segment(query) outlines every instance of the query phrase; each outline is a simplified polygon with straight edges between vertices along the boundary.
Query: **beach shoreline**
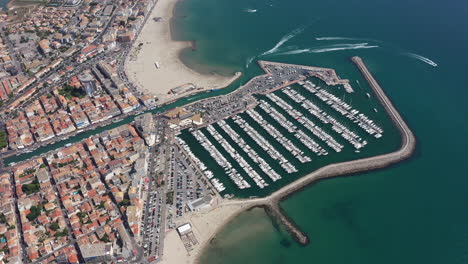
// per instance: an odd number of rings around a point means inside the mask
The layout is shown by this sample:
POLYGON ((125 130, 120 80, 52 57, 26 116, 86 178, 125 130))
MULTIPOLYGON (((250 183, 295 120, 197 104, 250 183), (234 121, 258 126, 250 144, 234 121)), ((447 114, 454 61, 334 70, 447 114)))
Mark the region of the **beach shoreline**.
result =
POLYGON ((167 230, 165 238, 163 253, 159 263, 164 264, 170 264, 174 263, 187 264, 198 263, 199 258, 210 244, 212 240, 227 224, 241 213, 255 207, 249 203, 232 203, 222 198, 218 197, 214 206, 208 209, 197 212, 193 212, 176 221, 176 226, 187 223, 190 223, 193 231, 199 243, 195 246, 191 252, 187 252, 176 230, 176 229, 167 230))
POLYGON ((179 0, 158 0, 154 8, 131 50, 125 63, 125 70, 129 79, 137 85, 143 92, 158 96, 160 105, 195 93, 207 91, 214 89, 221 89, 227 87, 241 76, 239 72, 231 77, 222 76, 217 74, 203 74, 199 73, 185 65, 180 59, 180 55, 183 50, 192 47, 194 41, 178 41, 173 39, 172 30, 172 22, 175 16, 175 7, 179 0), (181 90, 180 92, 172 93, 171 90, 175 88, 181 90))

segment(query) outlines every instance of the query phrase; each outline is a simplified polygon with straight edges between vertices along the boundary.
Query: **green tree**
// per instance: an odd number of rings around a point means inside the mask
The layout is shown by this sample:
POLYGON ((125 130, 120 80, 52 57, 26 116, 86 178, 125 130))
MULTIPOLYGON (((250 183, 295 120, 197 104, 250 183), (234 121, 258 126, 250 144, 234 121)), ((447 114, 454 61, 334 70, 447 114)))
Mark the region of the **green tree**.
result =
POLYGON ((50 229, 54 231, 56 231, 60 228, 57 222, 53 222, 50 226, 50 229))
POLYGON ((101 201, 100 204, 97 205, 97 208, 100 209, 104 209, 105 205, 104 207, 104 203, 105 202, 101 201))
MULTIPOLYGON (((7 136, 6 132, 4 131, 0 131, 0 149, 1 149, 7 146, 8 145, 7 136)), ((1 107, 1 102, 0 105, 1 107)))
POLYGON ((29 221, 34 221, 41 213, 42 209, 42 205, 37 205, 39 206, 32 206, 30 209, 30 213, 25 217, 27 217, 29 221))
POLYGON ((56 232, 54 236, 57 237, 63 237, 68 235, 68 229, 65 228, 63 231, 60 231, 56 232))
POLYGON ((110 242, 109 238, 107 234, 104 234, 102 238, 100 240, 106 243, 109 243, 110 242))
POLYGON ((0 213, 0 223, 5 224, 6 222, 6 218, 4 214, 2 213, 0 213))
POLYGON ((122 206, 129 206, 130 204, 130 200, 128 199, 123 199, 121 203, 119 204, 122 206))
POLYGON ((36 179, 35 181, 34 181, 30 184, 26 184, 22 185, 22 191, 28 195, 35 193, 39 191, 40 187, 40 186, 36 179))

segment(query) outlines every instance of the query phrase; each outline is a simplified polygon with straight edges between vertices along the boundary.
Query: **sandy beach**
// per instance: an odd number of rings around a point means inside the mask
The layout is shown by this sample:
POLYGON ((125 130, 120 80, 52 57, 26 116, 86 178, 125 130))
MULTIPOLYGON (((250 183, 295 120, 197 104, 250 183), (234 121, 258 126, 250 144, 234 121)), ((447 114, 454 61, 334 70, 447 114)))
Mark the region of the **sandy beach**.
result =
POLYGON ((208 244, 211 239, 219 232, 221 228, 241 212, 250 207, 248 201, 245 205, 241 203, 231 203, 218 199, 219 203, 204 211, 190 213, 176 221, 176 226, 186 223, 191 223, 193 231, 199 243, 190 253, 187 252, 176 230, 169 230, 166 234, 163 255, 160 264, 170 264, 174 263, 183 264, 190 264, 195 263, 199 255, 208 244))
POLYGON ((189 94, 206 90, 223 88, 239 77, 240 72, 232 77, 226 77, 218 75, 204 75, 196 72, 184 65, 179 59, 179 54, 183 49, 191 46, 190 42, 176 41, 172 40, 170 23, 177 0, 158 0, 158 1, 142 31, 129 54, 125 65, 128 78, 135 83, 145 92, 157 96, 161 104, 189 94), (199 89, 177 94, 167 94, 174 88, 185 85, 186 84, 192 84, 199 89), (153 18, 162 18, 157 23, 153 18), (155 64, 159 64, 159 68, 155 64))

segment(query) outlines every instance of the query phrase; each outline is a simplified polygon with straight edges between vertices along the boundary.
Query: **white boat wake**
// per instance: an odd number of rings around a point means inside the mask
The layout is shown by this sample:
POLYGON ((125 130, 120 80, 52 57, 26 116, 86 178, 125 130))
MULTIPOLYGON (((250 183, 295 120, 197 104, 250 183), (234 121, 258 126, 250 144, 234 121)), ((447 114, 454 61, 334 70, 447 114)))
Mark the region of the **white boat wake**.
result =
POLYGON ((251 56, 253 57, 249 57, 247 60, 246 64, 246 68, 249 68, 250 65, 256 57, 257 56, 251 56))
POLYGON ((335 51, 347 50, 362 49, 378 48, 380 46, 374 45, 368 45, 368 43, 360 43, 356 44, 340 44, 332 45, 328 47, 313 49, 309 52, 314 53, 319 53, 335 51))
POLYGON ((314 39, 320 41, 327 40, 359 40, 354 38, 340 37, 318 37, 314 39))
POLYGON ((316 37, 315 40, 320 41, 338 41, 342 40, 353 41, 362 41, 373 42, 382 44, 383 42, 379 40, 366 38, 361 38, 343 37, 316 37))
POLYGON ((315 48, 299 49, 288 51, 275 54, 273 55, 293 55, 307 53, 319 53, 337 51, 343 50, 364 49, 376 48, 380 46, 372 45, 368 45, 368 43, 357 43, 355 44, 337 44, 326 46, 319 47, 315 48))
POLYGON ((404 53, 404 55, 405 55, 412 58, 419 60, 428 64, 434 67, 436 67, 439 65, 430 59, 417 54, 411 53, 404 53))
MULTIPOLYGON (((287 51, 290 51, 292 55, 293 54, 297 54, 296 48, 297 50, 299 46, 293 45, 282 48, 279 48, 275 51, 278 52, 276 53, 283 52, 282 54, 290 53, 287 51)), ((257 56, 252 56, 247 59, 246 62, 246 68, 250 68, 249 67, 254 60, 259 57, 263 55, 264 54, 261 54, 257 56)), ((272 55, 277 55, 275 54, 269 54, 272 55)))
POLYGON ((260 56, 271 54, 275 52, 285 43, 291 39, 297 36, 303 32, 306 28, 305 26, 300 26, 302 27, 299 27, 282 37, 278 43, 271 49, 261 54, 260 56))
POLYGON ((295 50, 279 53, 276 55, 292 55, 306 53, 310 53, 311 49, 299 49, 295 50))
POLYGON ((256 13, 257 11, 257 9, 254 9, 246 8, 245 7, 244 12, 251 13, 256 13))

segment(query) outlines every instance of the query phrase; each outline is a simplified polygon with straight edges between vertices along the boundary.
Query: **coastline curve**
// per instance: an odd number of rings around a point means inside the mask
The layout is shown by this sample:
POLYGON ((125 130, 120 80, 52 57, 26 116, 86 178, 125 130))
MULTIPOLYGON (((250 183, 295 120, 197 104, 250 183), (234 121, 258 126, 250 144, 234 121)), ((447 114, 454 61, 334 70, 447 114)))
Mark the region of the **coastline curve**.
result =
POLYGON ((173 20, 176 18, 175 11, 176 4, 180 2, 179 0, 158 0, 154 9, 149 16, 149 21, 143 26, 142 33, 138 36, 125 64, 125 71, 129 79, 144 91, 158 97, 160 105, 166 103, 197 93, 211 90, 212 89, 221 89, 227 87, 242 76, 240 72, 236 72, 231 76, 222 76, 218 74, 202 74, 189 67, 181 61, 180 56, 181 52, 188 48, 194 50, 194 41, 182 41, 174 39, 173 26, 173 20))

